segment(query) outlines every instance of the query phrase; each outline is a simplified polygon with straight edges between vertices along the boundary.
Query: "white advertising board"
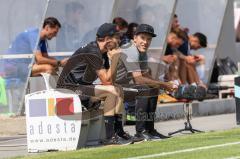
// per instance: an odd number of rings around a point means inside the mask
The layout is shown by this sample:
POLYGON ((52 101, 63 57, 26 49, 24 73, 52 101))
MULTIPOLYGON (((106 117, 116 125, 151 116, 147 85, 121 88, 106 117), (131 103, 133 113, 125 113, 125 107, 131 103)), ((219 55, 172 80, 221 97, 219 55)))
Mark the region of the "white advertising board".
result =
POLYGON ((25 96, 26 118, 27 140, 28 148, 28 152, 33 152, 53 150, 59 150, 64 151, 69 150, 73 150, 77 149, 78 142, 80 134, 81 126, 82 109, 80 100, 78 96, 72 92, 68 90, 61 89, 57 90, 49 90, 32 93, 25 96))

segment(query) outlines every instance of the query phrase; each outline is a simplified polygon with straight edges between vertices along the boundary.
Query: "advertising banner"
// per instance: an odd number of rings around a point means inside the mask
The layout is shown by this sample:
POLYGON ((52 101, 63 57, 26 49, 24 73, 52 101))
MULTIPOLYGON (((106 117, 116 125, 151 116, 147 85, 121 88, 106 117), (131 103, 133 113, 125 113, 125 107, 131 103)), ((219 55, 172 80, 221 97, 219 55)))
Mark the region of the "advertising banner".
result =
POLYGON ((64 151, 69 150, 73 150, 77 149, 78 142, 80 134, 81 126, 81 115, 82 109, 80 100, 78 96, 72 92, 66 90, 61 89, 57 90, 51 90, 36 92, 25 96, 26 116, 27 141, 28 147, 28 152, 33 152, 53 150, 60 150, 64 151))

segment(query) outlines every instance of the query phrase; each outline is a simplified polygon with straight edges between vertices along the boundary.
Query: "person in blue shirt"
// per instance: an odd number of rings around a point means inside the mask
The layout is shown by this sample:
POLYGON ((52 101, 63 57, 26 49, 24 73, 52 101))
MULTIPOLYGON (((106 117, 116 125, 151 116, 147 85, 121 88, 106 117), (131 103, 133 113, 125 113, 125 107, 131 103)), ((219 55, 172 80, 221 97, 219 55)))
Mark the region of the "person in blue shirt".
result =
POLYGON ((196 50, 207 47, 207 37, 203 33, 197 32, 191 35, 188 35, 189 29, 187 28, 181 28, 178 20, 178 16, 175 14, 172 22, 172 26, 171 30, 180 30, 184 31, 187 37, 184 41, 182 45, 177 48, 178 51, 181 52, 180 58, 181 60, 181 69, 179 69, 179 76, 182 82, 182 83, 197 84, 203 85, 202 81, 204 78, 205 71, 204 67, 205 63, 205 58, 203 55, 197 54, 192 55, 190 50, 196 50), (187 71, 188 73, 185 72, 187 71))
POLYGON ((7 54, 28 54, 33 53, 36 43, 39 31, 39 29, 35 28, 30 28, 26 30, 18 35, 17 36, 10 46, 7 52, 9 53, 7 54))
MULTIPOLYGON (((10 45, 7 51, 7 54, 13 54, 11 55, 20 54, 32 54, 34 51, 38 37, 39 29, 35 28, 31 28, 27 29, 23 32, 17 35, 16 37, 10 45)), ((19 79, 25 81, 26 78, 28 74, 28 70, 27 72, 26 70, 31 62, 31 59, 29 58, 21 58, 19 59, 8 59, 4 60, 4 77, 9 79, 13 78, 15 79, 19 79)))
MULTIPOLYGON (((40 75, 40 73, 44 72, 52 74, 55 74, 59 66, 63 66, 66 63, 67 59, 62 59, 64 60, 59 61, 52 57, 48 57, 47 44, 47 40, 50 40, 57 35, 58 32, 61 27, 60 23, 56 18, 52 17, 47 17, 44 21, 42 29, 39 32, 39 29, 35 28, 31 28, 19 34, 15 39, 10 46, 8 50, 8 54, 30 54, 35 53, 35 62, 33 66, 32 65, 32 70, 31 74, 32 76, 36 76, 40 75), (38 34, 39 36, 39 41, 37 45, 38 34)), ((13 59, 15 60, 11 60, 11 63, 16 65, 14 66, 20 66, 21 70, 25 70, 28 66, 31 60, 27 59, 13 59)), ((10 76, 14 76, 14 75, 19 77, 18 68, 16 68, 17 70, 9 72, 10 76)))
POLYGON ((32 70, 31 75, 34 76, 38 76, 40 73, 45 72, 51 74, 56 74, 56 72, 59 66, 64 66, 67 61, 67 58, 64 59, 60 61, 54 58, 49 56, 47 50, 47 40, 51 40, 52 38, 56 37, 58 32, 61 27, 61 25, 59 21, 55 18, 53 17, 49 17, 44 20, 43 26, 39 34, 40 38, 39 41, 38 46, 35 53, 35 63, 32 67, 32 70))

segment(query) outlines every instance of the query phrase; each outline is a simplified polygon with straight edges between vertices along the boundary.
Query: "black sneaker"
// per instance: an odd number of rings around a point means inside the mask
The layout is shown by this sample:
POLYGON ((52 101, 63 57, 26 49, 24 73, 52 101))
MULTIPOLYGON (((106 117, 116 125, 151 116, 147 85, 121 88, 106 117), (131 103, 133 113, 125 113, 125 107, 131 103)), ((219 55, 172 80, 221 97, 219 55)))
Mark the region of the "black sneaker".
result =
POLYGON ((130 140, 133 139, 133 135, 132 137, 129 133, 122 131, 124 132, 118 133, 117 134, 118 136, 126 140, 130 140))
POLYGON ((145 131, 143 132, 138 132, 134 135, 133 140, 134 142, 138 142, 147 141, 151 140, 151 136, 145 131))
POLYGON ((115 134, 112 138, 103 140, 101 143, 101 144, 106 145, 126 145, 133 144, 133 141, 132 140, 128 140, 122 139, 116 135, 115 134))
POLYGON ((158 132, 156 132, 158 131, 154 129, 154 130, 149 132, 149 133, 153 138, 154 140, 154 138, 159 139, 166 139, 171 137, 167 136, 166 136, 158 132))

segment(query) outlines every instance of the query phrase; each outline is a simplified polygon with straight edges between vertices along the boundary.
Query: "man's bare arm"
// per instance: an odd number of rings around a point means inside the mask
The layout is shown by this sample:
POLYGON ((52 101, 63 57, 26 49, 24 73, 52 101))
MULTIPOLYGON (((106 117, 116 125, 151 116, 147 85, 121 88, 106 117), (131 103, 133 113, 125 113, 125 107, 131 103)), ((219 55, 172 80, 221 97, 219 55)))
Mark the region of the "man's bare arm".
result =
POLYGON ((136 83, 139 84, 145 84, 153 87, 157 87, 165 89, 168 91, 172 92, 174 90, 174 86, 173 84, 168 82, 164 82, 152 79, 153 78, 146 77, 146 74, 144 77, 141 72, 133 72, 133 76, 136 83))
POLYGON ((51 64, 49 65, 57 66, 58 64, 58 63, 56 59, 48 58, 48 56, 44 56, 40 51, 38 51, 35 53, 35 57, 37 64, 51 64))
POLYGON ((99 78, 103 84, 113 84, 113 82, 114 82, 117 70, 116 71, 118 63, 120 55, 120 54, 116 52, 115 54, 110 57, 111 63, 110 67, 109 69, 105 69, 97 70, 97 74, 99 78))
POLYGON ((181 52, 177 50, 175 50, 174 53, 176 55, 181 59, 184 60, 186 60, 186 55, 185 55, 181 52))

